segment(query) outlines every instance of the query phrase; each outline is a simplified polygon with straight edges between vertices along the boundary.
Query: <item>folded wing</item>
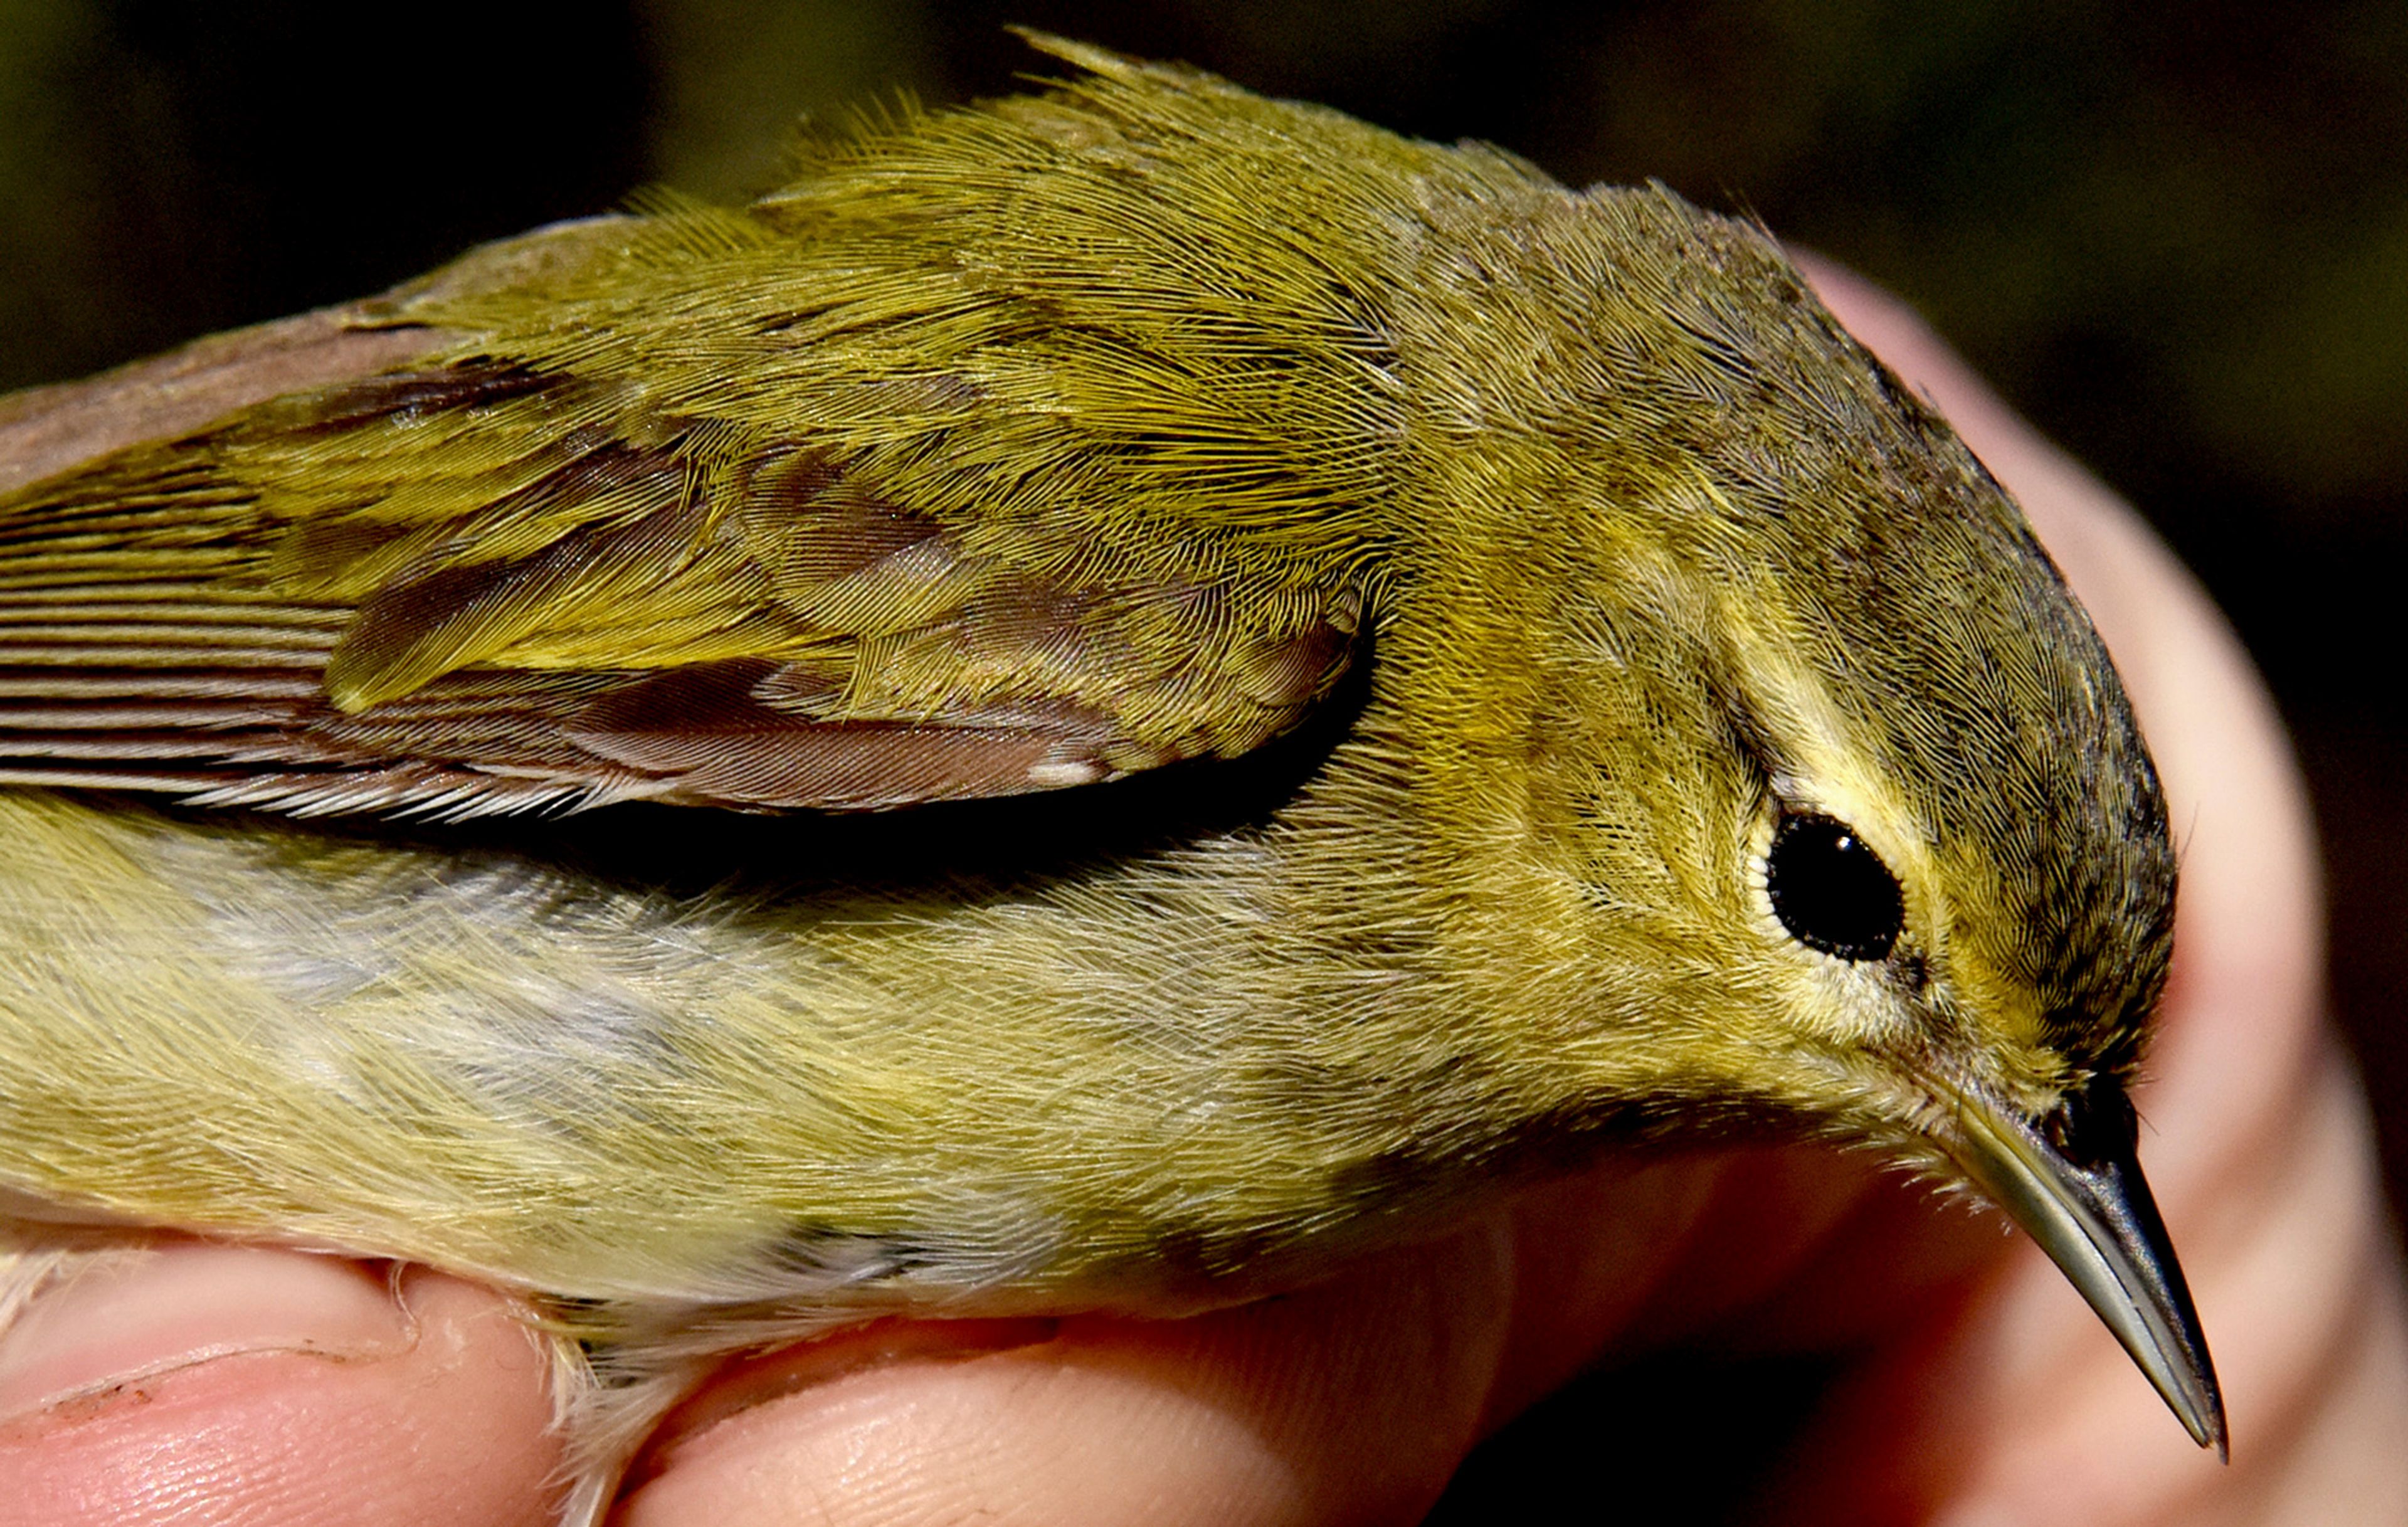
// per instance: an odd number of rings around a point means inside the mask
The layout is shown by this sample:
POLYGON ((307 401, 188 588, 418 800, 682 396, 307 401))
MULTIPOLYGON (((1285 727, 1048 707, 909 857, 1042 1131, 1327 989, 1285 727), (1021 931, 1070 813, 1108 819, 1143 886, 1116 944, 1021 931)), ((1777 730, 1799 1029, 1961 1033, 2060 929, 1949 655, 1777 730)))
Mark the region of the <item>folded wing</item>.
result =
POLYGON ((0 782, 159 791, 197 802, 311 814, 377 812, 452 817, 640 799, 749 809, 865 809, 1085 784, 1190 756, 1240 754, 1292 725, 1344 667, 1362 612, 1359 592, 1342 579, 1249 578, 1210 539, 1162 533, 1133 553, 1077 544, 1076 527, 1040 524, 1021 535, 976 504, 924 511, 806 431, 784 435, 662 414, 604 382, 525 371, 479 356, 277 401, 194 439, 125 454, 0 500, 0 782))

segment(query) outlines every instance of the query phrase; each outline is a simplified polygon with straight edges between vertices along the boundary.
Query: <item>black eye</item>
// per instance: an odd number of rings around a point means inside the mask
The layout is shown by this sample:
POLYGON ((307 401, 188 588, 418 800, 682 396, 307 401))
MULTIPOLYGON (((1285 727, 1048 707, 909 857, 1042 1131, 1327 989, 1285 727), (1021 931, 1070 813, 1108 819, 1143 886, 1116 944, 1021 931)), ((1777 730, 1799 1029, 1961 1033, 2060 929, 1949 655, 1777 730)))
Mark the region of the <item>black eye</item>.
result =
POLYGON ((1779 824, 1767 859, 1768 891, 1775 914, 1794 937, 1813 949, 1850 960, 1877 960, 1887 956, 1901 929, 1903 908, 1899 884, 1879 858, 1847 825, 1827 816, 1789 814, 1779 824))

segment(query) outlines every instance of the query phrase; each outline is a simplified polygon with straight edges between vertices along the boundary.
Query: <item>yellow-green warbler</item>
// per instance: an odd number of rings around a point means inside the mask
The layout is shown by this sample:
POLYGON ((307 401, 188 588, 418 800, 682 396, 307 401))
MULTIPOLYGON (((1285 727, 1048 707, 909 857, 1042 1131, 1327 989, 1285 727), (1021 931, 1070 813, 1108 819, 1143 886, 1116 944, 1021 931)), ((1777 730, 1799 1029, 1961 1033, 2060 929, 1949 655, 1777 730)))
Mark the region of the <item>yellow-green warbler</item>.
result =
POLYGON ((1567 190, 1500 151, 1419 143, 1191 73, 1040 39, 1082 72, 1046 94, 878 123, 816 148, 792 184, 739 210, 680 205, 528 235, 347 313, 374 365, 106 452, 0 496, 0 771, 1 1184, 30 1268, 56 1221, 163 1224, 420 1260, 522 1290, 559 1323, 590 1513, 626 1445, 710 1357, 890 1312, 1179 1311, 1293 1285, 1362 1248, 1432 1231, 1469 1198, 1620 1144, 1774 1130, 1868 1145, 1998 1202, 2057 1259, 2202 1444, 2224 1436, 2208 1352, 2137 1164, 2128 1081, 2168 964, 2175 873, 2161 794, 2106 655, 2014 507, 1944 426, 1839 330, 1764 235, 1653 189, 1567 190))

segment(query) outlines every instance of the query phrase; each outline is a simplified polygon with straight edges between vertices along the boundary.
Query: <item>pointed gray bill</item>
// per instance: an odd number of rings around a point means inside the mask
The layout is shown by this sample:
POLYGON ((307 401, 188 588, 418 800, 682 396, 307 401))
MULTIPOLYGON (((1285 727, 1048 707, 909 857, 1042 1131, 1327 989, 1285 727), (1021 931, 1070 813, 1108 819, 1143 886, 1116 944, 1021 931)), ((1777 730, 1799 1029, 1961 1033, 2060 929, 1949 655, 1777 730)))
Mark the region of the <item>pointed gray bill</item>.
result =
POLYGON ((2226 1423, 2218 1384, 2186 1284, 2137 1159, 2137 1118, 2121 1086, 2100 1076, 2065 1097, 2057 1112, 2037 1123, 2018 1118, 1972 1090, 1960 1091, 1962 1134, 1950 1152, 1975 1183, 2041 1246, 2106 1324, 2197 1443, 2228 1456, 2226 1423))

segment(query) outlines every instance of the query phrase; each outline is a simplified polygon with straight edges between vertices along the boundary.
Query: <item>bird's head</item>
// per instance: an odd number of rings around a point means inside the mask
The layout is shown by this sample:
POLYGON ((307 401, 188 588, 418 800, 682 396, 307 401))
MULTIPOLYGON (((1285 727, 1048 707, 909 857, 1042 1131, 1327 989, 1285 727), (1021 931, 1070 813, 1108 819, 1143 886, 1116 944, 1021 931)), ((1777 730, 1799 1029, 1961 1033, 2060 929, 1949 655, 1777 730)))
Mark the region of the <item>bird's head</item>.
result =
POLYGON ((1609 1073, 1614 1097, 1660 1096, 1666 1119, 1759 1112, 1889 1153, 2000 1205, 2046 1249, 2125 1345, 2198 1441, 2222 1446, 2223 1421, 2213 1370, 2177 1264, 2138 1167, 2130 1085, 2171 958, 2175 867, 2163 796, 2115 671, 2098 636, 2010 499, 1942 423, 1841 331, 1766 239, 1655 191, 1584 196, 1544 267, 1563 290, 1521 294, 1532 337, 1459 393, 1483 398, 1492 460, 1455 496, 1525 504, 1531 522, 1512 536, 1454 536, 1440 592, 1456 666, 1490 675, 1487 690, 1455 699, 1446 723, 1512 827, 1486 826, 1469 857, 1534 867, 1511 896, 1552 932, 1492 959, 1522 991, 1558 994, 1557 1059, 1609 1073))

